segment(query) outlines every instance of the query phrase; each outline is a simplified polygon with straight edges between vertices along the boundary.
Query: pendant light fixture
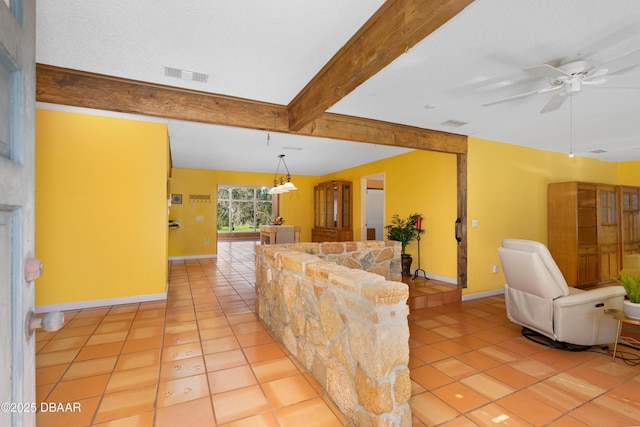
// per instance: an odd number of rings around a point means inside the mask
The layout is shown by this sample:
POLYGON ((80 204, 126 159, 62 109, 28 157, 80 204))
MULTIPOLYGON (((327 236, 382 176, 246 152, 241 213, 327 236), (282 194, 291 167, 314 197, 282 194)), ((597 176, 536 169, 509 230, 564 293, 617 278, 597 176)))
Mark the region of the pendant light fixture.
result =
POLYGON ((284 159, 285 155, 280 153, 279 157, 279 161, 274 178, 273 182, 273 186, 268 193, 273 194, 278 194, 285 193, 290 191, 297 190, 297 188, 291 181, 291 176, 289 172, 288 168, 284 159), (279 170, 281 164, 285 166, 286 174, 278 177, 279 170))

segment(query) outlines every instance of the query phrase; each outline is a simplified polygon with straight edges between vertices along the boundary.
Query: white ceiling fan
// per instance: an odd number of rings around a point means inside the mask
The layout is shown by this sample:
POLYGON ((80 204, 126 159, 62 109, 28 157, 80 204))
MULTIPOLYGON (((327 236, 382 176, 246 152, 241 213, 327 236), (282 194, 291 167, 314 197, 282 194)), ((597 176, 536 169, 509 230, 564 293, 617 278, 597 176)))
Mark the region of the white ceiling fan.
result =
POLYGON ((556 110, 564 103, 569 96, 579 93, 584 86, 597 86, 608 82, 605 77, 622 75, 640 66, 635 57, 639 50, 618 58, 601 66, 596 66, 595 62, 581 59, 567 62, 556 67, 549 64, 544 64, 523 68, 526 72, 547 80, 548 86, 535 90, 500 99, 482 105, 489 106, 534 95, 555 92, 557 93, 547 102, 540 112, 545 113, 556 110))

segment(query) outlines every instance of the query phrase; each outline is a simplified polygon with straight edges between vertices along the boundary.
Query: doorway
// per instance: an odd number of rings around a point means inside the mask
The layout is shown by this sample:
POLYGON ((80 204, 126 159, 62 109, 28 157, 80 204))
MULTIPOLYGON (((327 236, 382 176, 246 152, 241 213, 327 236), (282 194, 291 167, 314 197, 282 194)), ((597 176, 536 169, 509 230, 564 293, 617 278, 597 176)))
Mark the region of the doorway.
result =
POLYGON ((383 173, 361 177, 361 181, 362 207, 361 240, 384 240, 385 196, 385 191, 384 187, 385 181, 385 175, 383 173))

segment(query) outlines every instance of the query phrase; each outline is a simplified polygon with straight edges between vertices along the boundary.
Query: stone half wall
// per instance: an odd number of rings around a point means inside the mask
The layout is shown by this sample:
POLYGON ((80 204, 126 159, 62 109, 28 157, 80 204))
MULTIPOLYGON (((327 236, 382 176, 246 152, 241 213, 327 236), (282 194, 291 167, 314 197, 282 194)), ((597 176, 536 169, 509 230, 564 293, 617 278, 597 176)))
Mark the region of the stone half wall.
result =
POLYGON ((412 419, 408 401, 412 392, 409 367, 408 288, 404 283, 389 280, 382 275, 345 266, 359 264, 368 266, 371 271, 385 270, 380 265, 387 265, 387 277, 401 277, 399 264, 400 254, 399 244, 376 241, 310 244, 270 245, 256 247, 256 312, 272 332, 311 374, 348 418, 357 426, 411 426, 412 419), (342 246, 342 252, 338 253, 338 246, 342 246))

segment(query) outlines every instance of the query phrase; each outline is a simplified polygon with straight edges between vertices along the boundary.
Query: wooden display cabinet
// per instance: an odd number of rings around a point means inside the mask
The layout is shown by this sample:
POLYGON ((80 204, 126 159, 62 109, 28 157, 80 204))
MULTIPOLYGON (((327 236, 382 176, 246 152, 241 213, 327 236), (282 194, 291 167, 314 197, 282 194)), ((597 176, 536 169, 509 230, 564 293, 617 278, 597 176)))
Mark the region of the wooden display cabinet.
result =
POLYGON ((622 252, 623 256, 640 253, 640 188, 634 187, 622 186, 620 189, 620 206, 619 210, 621 213, 621 232, 622 252))
POLYGON ((619 190, 618 186, 589 183, 569 182, 549 184, 548 191, 548 247, 569 286, 579 287, 608 282, 618 275, 621 260, 619 190))
POLYGON ((314 187, 314 227, 312 230, 312 242, 353 241, 352 214, 352 207, 353 187, 351 182, 347 181, 329 181, 321 183, 314 187))

